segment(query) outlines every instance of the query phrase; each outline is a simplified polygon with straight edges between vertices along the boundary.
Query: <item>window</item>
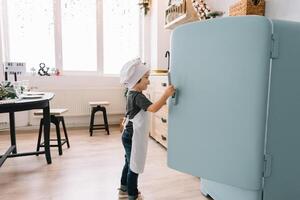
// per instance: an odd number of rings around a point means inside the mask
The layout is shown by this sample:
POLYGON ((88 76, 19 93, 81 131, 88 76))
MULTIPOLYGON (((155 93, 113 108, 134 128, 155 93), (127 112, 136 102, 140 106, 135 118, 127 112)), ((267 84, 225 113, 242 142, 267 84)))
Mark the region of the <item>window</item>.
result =
POLYGON ((62 14, 62 45, 63 69, 67 71, 97 71, 97 49, 96 26, 96 0, 61 0, 62 8, 61 6, 62 14))
POLYGON ((4 21, 3 26, 5 30, 2 36, 4 49, 4 61, 26 62, 28 72, 32 67, 39 68, 39 63, 45 63, 47 67, 52 68, 56 67, 61 71, 65 72, 72 71, 82 72, 83 71, 103 74, 118 74, 122 65, 129 60, 139 56, 139 13, 138 0, 30 0, 4 0, 3 7, 7 12, 0 13, 0 18, 3 17, 4 21))
POLYGON ((139 56, 139 9, 137 5, 138 2, 133 0, 104 0, 103 22, 104 54, 104 74, 118 74, 123 64, 130 60, 139 56))
POLYGON ((43 62, 50 67, 55 67, 54 48, 54 33, 53 10, 53 4, 52 0, 7 0, 7 25, 8 43, 6 57, 8 57, 7 61, 20 62, 26 62, 28 72, 31 67, 38 68, 39 63, 43 62))

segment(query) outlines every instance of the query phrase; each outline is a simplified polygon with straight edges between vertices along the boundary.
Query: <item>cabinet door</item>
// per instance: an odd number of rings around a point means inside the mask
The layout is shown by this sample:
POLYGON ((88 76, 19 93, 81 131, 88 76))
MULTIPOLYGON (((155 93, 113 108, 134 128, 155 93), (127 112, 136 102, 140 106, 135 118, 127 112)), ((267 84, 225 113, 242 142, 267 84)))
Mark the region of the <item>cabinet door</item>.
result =
POLYGON ((260 190, 261 188, 264 159, 264 144, 267 104, 269 72, 269 62, 271 38, 271 25, 265 17, 231 17, 188 24, 174 30, 171 42, 171 78, 178 91, 176 97, 169 102, 168 143, 168 165, 172 168, 210 180, 250 190, 260 190), (173 100, 177 99, 175 104, 173 100))
POLYGON ((165 105, 164 107, 166 108, 163 108, 159 111, 158 112, 153 114, 153 122, 152 120, 153 126, 153 131, 155 135, 155 139, 165 147, 167 148, 167 112, 164 111, 167 109, 165 105))
MULTIPOLYGON (((160 110, 155 113, 151 113, 151 137, 161 144, 162 145, 167 148, 167 131, 168 111, 168 106, 164 105, 160 110)), ((151 76, 150 80, 151 84, 150 83, 151 96, 151 100, 153 103, 158 100, 161 97, 165 90, 167 85, 167 77, 166 75, 162 76, 163 75, 159 76, 151 76)))

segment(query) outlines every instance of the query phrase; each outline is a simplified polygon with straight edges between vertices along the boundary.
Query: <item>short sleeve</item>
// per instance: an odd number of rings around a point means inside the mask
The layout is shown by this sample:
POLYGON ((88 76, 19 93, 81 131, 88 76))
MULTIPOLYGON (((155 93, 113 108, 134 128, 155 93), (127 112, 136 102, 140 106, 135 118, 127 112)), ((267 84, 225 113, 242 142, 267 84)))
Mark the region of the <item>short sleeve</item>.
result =
POLYGON ((136 105, 141 109, 144 109, 142 110, 147 111, 148 107, 153 104, 152 103, 143 93, 142 93, 140 93, 136 96, 135 101, 136 105))

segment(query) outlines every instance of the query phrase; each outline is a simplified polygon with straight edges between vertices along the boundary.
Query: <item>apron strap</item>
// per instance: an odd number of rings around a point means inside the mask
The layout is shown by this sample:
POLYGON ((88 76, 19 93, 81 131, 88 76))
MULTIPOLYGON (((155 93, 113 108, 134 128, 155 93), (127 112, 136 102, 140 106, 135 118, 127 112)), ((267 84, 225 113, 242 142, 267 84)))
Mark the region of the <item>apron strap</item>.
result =
POLYGON ((127 115, 123 124, 123 129, 122 133, 123 133, 126 127, 129 122, 130 121, 132 120, 129 119, 129 115, 127 115))

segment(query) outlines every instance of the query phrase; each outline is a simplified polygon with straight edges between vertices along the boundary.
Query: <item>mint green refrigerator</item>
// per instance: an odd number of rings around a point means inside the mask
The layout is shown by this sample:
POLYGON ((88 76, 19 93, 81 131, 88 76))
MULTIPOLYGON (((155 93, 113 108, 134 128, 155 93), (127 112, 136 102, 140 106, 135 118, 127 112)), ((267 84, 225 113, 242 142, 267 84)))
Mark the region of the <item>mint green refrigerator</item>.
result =
POLYGON ((217 200, 295 200, 300 199, 300 71, 300 23, 287 21, 273 20, 259 16, 246 16, 242 17, 227 17, 181 25, 173 31, 171 39, 171 65, 170 75, 172 83, 177 89, 176 94, 169 102, 168 141, 168 165, 172 168, 201 178, 201 192, 217 200))

